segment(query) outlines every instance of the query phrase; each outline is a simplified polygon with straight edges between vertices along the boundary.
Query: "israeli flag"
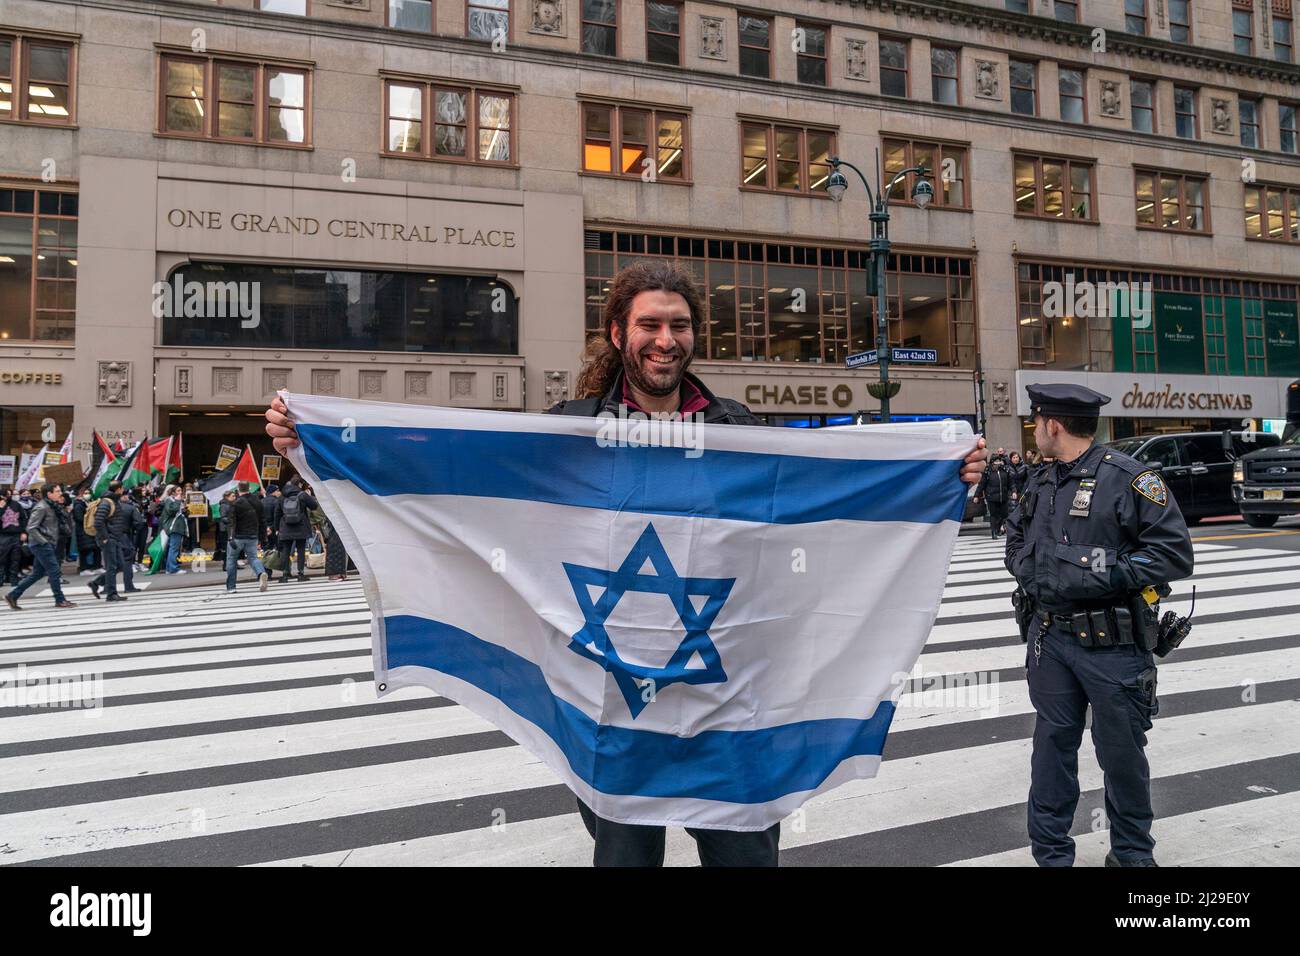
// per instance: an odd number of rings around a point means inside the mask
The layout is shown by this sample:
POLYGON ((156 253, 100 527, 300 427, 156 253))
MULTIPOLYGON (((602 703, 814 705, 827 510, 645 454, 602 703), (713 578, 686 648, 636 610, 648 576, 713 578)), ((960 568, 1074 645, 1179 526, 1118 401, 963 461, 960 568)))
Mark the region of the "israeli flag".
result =
POLYGON ((817 793, 876 773, 903 674, 911 671, 936 615, 966 496, 958 464, 975 443, 966 423, 818 430, 665 423, 656 446, 611 442, 608 419, 397 405, 282 393, 303 442, 289 457, 311 483, 361 573, 373 618, 374 668, 380 695, 411 685, 430 688, 484 717, 540 758, 601 817, 618 822, 750 831, 768 828, 817 793))

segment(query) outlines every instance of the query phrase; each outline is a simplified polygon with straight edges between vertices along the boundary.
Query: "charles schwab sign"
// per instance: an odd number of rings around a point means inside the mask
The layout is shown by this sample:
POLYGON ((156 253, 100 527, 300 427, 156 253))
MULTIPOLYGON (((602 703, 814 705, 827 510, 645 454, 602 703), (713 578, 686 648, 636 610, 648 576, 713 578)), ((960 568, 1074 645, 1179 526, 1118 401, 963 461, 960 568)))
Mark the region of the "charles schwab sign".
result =
POLYGON ((1024 417, 1030 413, 1025 387, 1029 384, 1068 383, 1085 385, 1111 397, 1111 402, 1102 408, 1102 414, 1108 417, 1216 419, 1276 418, 1285 416, 1285 391, 1291 380, 1284 378, 1084 372, 1056 372, 1045 370, 1021 370, 1017 372, 1018 412, 1024 417))

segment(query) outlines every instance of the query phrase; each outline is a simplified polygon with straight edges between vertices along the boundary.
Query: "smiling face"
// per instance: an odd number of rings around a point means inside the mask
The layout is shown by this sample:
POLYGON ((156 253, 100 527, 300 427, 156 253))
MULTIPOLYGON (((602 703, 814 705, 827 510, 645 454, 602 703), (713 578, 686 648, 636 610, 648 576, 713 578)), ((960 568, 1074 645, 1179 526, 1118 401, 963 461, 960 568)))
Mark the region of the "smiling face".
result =
POLYGON ((638 293, 633 299, 629 309, 625 335, 617 323, 611 323, 610 334, 612 343, 620 352, 628 382, 634 388, 649 395, 666 396, 677 390, 694 353, 694 336, 690 309, 685 299, 679 294, 662 290, 649 290, 638 293))

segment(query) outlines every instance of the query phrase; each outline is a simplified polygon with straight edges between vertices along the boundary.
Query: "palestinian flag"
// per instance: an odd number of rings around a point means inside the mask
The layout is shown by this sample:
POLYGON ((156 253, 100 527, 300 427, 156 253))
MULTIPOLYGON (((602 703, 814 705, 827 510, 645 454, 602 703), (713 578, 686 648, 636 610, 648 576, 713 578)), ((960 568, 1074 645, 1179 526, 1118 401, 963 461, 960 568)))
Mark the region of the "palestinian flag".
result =
POLYGON ((96 472, 91 488, 93 498, 97 499, 103 497, 107 492, 110 483, 115 480, 122 480, 121 476, 130 474, 135 460, 143 446, 143 442, 139 442, 129 451, 110 460, 106 459, 101 470, 96 472))
POLYGON ((171 439, 164 465, 164 483, 180 483, 183 473, 183 460, 182 447, 183 433, 179 433, 171 439))
POLYGON ((167 481, 165 474, 170 457, 174 439, 169 436, 147 441, 147 445, 144 466, 149 473, 151 486, 167 481))
POLYGON ((121 459, 123 463, 117 474, 117 480, 122 482, 124 490, 129 490, 137 486, 148 484, 151 479, 148 466, 148 440, 140 440, 125 457, 121 459))
POLYGON ((116 457, 110 446, 95 430, 93 434, 91 467, 87 476, 78 487, 78 494, 85 488, 90 487, 94 498, 101 498, 111 478, 108 474, 108 469, 115 461, 116 457))
POLYGON ((60 450, 60 464, 66 464, 71 461, 72 449, 72 431, 71 428, 60 450))
POLYGON ((167 552, 169 533, 160 530, 148 547, 147 552, 150 558, 149 570, 146 575, 152 575, 160 573, 164 570, 167 552))
POLYGON ((248 445, 238 460, 199 483, 198 487, 206 496, 212 515, 216 518, 222 496, 228 490, 236 487, 238 482, 247 482, 251 490, 264 491, 254 457, 248 445))

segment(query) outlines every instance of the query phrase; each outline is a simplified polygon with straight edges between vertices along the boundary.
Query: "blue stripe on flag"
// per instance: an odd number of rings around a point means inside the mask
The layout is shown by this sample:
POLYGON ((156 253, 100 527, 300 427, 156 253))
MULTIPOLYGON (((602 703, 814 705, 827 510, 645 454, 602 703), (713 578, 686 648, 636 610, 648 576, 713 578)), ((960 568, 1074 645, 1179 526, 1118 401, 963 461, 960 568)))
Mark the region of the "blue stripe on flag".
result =
POLYGON ((889 700, 882 701, 871 718, 811 720, 748 731, 708 731, 689 737, 598 724, 580 710, 553 694, 538 666, 507 649, 444 623, 409 615, 385 617, 388 667, 419 666, 446 673, 469 683, 498 700, 545 733, 563 753, 575 773, 596 790, 608 794, 706 799, 741 804, 763 803, 818 787, 847 758, 862 755, 880 755, 895 708, 889 700))
POLYGON ((347 442, 341 428, 301 423, 298 428, 309 466, 321 480, 347 480, 370 495, 461 495, 526 500, 618 511, 792 524, 838 519, 927 523, 961 519, 966 496, 957 461, 832 459, 717 450, 691 460, 680 447, 601 447, 593 437, 481 430, 358 427, 347 442))

